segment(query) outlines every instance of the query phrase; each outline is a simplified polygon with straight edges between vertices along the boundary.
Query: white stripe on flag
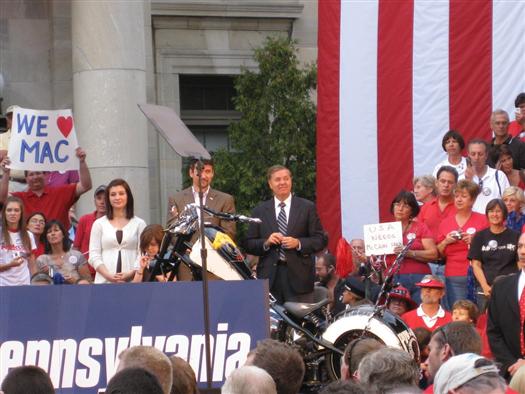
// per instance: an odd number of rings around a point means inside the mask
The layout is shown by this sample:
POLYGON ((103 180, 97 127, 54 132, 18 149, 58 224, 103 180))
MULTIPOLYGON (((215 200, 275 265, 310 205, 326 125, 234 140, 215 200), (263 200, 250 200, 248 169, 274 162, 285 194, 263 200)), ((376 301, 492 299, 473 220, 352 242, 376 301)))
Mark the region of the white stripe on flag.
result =
POLYGON ((379 218, 378 194, 377 143, 377 53, 378 31, 378 0, 362 2, 341 1, 340 56, 340 161, 342 234, 346 238, 362 237, 363 225, 377 222, 379 218))
POLYGON ((492 87, 493 109, 500 108, 508 110, 511 120, 514 120, 514 100, 518 93, 525 92, 525 1, 504 1, 494 0, 493 4, 492 59, 492 73, 493 77, 492 87))
POLYGON ((421 0, 415 0, 414 5, 413 65, 413 142, 414 174, 416 176, 431 174, 436 164, 445 158, 441 145, 442 136, 449 128, 449 10, 449 2, 432 2, 421 0))

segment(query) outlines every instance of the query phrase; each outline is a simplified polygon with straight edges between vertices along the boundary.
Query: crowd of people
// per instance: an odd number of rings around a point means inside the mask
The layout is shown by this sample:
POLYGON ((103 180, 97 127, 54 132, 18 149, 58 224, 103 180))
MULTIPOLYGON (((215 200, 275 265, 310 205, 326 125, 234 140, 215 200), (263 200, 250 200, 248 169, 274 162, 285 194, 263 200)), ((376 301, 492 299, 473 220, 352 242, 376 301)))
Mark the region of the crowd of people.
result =
MULTIPOLYGON (((390 209, 393 219, 401 223, 403 243, 387 256, 366 256, 364 241, 356 238, 350 242, 354 268, 347 277, 338 277, 338 259, 326 252, 328 236, 322 226, 313 203, 293 194, 293 177, 288 168, 277 164, 268 169, 267 180, 273 197, 255 207, 251 214, 262 222, 250 224, 243 244, 246 253, 256 257, 255 276, 269 280, 269 288, 276 302, 313 302, 314 284, 327 287, 333 316, 347 309, 376 301, 380 284, 405 244, 412 241, 394 280, 396 284, 386 300, 388 309, 402 319, 417 335, 423 359, 420 366, 405 353, 376 344, 366 349, 358 363, 353 354, 357 347, 343 357, 342 381, 325 389, 325 393, 346 392, 418 392, 418 387, 437 393, 506 392, 506 379, 522 392, 521 381, 525 375, 525 341, 524 336, 525 288, 525 235, 521 235, 525 222, 525 142, 525 92, 516 97, 516 120, 512 122, 504 110, 496 110, 489 116, 494 138, 489 143, 479 138, 466 142, 458 131, 450 130, 443 136, 442 147, 448 158, 436 165, 433 174, 414 178, 413 192, 403 190, 393 199, 390 209)), ((70 220, 71 209, 80 196, 93 188, 84 150, 78 147, 79 172, 74 176, 34 171, 14 175, 9 168, 9 152, 0 149, 2 222, 0 252, 0 286, 36 284, 78 284, 181 280, 192 280, 192 275, 182 264, 176 276, 152 275, 149 264, 159 250, 163 234, 163 225, 149 224, 135 215, 132 190, 124 179, 115 179, 96 188, 94 194, 95 211, 80 218, 75 229, 70 220)), ((188 203, 200 205, 199 190, 203 192, 203 205, 218 212, 235 213, 234 197, 211 187, 214 174, 213 161, 204 161, 200 169, 194 161, 188 169, 193 185, 169 198, 168 225, 175 221, 188 203)), ((295 393, 300 388, 279 388, 294 379, 292 361, 284 363, 284 354, 268 361, 273 367, 264 368, 255 363, 237 370, 222 389, 227 393, 248 392, 238 388, 253 380, 266 387, 262 392, 295 393), (275 358, 287 368, 282 377, 277 376, 275 358)), ((206 221, 222 227, 233 240, 237 236, 234 222, 199 211, 206 221)), ((140 368, 136 372, 122 371, 124 383, 129 380, 128 373, 152 380, 140 365, 130 364, 129 369, 140 368)), ((248 364, 259 357, 256 348, 248 358, 248 364)), ((261 354, 273 351, 269 341, 267 347, 261 354)), ((302 379, 303 371, 297 371, 297 381, 302 379)))
MULTIPOLYGON (((423 363, 418 367, 424 377, 409 385, 421 387, 427 393, 486 393, 507 392, 506 381, 518 392, 525 392, 522 382, 525 371, 525 342, 524 338, 525 302, 525 240, 524 227, 525 145, 523 141, 525 126, 525 92, 516 97, 516 120, 512 122, 504 110, 494 110, 489 119, 495 137, 489 142, 477 138, 466 142, 458 131, 450 130, 443 136, 442 147, 448 157, 436 165, 433 174, 414 177, 413 192, 401 190, 391 203, 392 219, 401 223, 403 243, 388 256, 364 256, 364 240, 355 239, 350 242, 353 270, 348 276, 339 278, 337 265, 348 256, 343 247, 336 256, 326 255, 316 260, 317 283, 329 289, 332 310, 336 312, 376 302, 383 277, 390 269, 397 255, 409 240, 413 240, 394 279, 395 285, 386 301, 388 310, 399 316, 417 336, 423 363), (475 370, 487 371, 478 384, 475 370), (461 373, 469 378, 456 380, 455 373, 461 373), (440 365, 451 365, 445 374, 440 365)), ((354 376, 358 370, 354 364, 347 376, 354 376)), ((380 377, 388 379, 386 363, 380 377)), ((379 392, 413 392, 384 389, 379 392)))

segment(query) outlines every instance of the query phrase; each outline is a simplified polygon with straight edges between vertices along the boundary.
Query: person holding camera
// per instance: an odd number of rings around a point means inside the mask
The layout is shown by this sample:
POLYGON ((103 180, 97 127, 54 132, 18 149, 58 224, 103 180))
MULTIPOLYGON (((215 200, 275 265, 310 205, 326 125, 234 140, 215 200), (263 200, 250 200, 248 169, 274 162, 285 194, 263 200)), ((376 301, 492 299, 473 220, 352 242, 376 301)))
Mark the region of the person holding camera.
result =
MULTIPOLYGON (((164 228, 159 224, 152 224, 145 227, 140 236, 139 246, 141 255, 139 261, 139 266, 135 272, 132 282, 146 282, 151 281, 151 275, 150 264, 159 252, 164 235, 164 228)), ((162 282, 166 282, 169 280, 171 272, 162 272, 156 275, 155 281, 162 282)), ((176 282, 176 276, 171 280, 176 282)))
POLYGON ((516 263, 517 259, 517 246, 519 238, 519 233, 505 226, 505 222, 508 213, 505 203, 500 199, 493 199, 488 204, 486 208, 486 216, 488 220, 489 227, 477 233, 474 237, 469 251, 468 258, 471 262, 474 274, 479 284, 480 290, 478 293, 478 307, 483 312, 491 293, 493 281, 500 275, 506 275, 514 273, 518 271, 516 263))
POLYGON ((472 209, 480 190, 479 186, 471 181, 467 180, 460 180, 457 185, 454 194, 454 203, 457 210, 456 214, 450 216, 443 220, 438 231, 438 249, 440 256, 446 260, 445 269, 446 297, 448 306, 452 306, 456 300, 467 299, 467 273, 469 265, 467 257, 468 252, 472 239, 477 232, 488 227, 486 216, 472 211, 472 209))

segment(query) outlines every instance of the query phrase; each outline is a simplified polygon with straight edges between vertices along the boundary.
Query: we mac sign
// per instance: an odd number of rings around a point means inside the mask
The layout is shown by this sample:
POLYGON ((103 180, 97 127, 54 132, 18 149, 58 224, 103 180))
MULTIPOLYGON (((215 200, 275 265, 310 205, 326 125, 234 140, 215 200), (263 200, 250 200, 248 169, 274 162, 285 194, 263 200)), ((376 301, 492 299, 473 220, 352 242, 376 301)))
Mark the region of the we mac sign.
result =
POLYGON ((55 171, 78 170, 79 162, 75 155, 75 151, 78 145, 71 109, 49 111, 18 108, 13 112, 13 121, 8 152, 11 161, 10 168, 22 170, 45 171, 55 171))

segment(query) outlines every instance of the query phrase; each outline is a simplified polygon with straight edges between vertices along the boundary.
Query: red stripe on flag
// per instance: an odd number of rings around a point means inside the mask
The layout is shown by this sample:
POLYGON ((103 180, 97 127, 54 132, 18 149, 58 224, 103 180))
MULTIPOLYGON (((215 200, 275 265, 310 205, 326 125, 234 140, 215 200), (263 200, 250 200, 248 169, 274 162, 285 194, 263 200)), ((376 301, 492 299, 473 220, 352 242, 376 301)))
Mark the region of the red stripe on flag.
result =
POLYGON ((413 176, 412 103, 413 16, 414 6, 413 1, 401 1, 381 0, 379 4, 378 57, 377 81, 378 153, 378 168, 379 212, 381 221, 387 221, 393 219, 389 209, 392 198, 404 187, 411 188, 413 176))
POLYGON ((339 78, 340 56, 340 0, 334 1, 319 1, 318 6, 319 21, 318 26, 318 92, 317 143, 317 202, 319 215, 325 229, 329 235, 329 248, 334 254, 338 239, 341 237, 341 200, 340 196, 339 141, 339 78))
POLYGON ((474 137, 486 139, 490 139, 490 131, 489 120, 492 109, 492 2, 488 0, 469 1, 459 0, 450 0, 449 51, 450 127, 461 132, 467 142, 474 137))

